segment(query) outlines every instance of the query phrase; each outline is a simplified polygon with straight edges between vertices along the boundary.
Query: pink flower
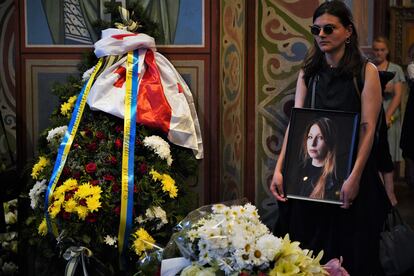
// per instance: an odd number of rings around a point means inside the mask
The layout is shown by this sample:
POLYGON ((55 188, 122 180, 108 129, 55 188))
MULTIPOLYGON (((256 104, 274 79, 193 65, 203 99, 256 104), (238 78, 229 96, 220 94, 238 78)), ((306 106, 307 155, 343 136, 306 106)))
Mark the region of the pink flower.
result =
POLYGON ((349 276, 349 274, 341 265, 343 261, 342 257, 340 257, 340 259, 335 258, 330 260, 329 262, 322 266, 328 272, 330 276, 349 276))

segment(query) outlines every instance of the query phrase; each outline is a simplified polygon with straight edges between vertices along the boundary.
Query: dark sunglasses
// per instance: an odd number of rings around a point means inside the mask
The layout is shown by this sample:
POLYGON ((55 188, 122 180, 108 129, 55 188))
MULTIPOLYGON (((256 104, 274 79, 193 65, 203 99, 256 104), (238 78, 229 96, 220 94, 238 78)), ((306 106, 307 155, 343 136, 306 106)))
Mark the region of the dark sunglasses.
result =
POLYGON ((314 35, 319 35, 321 30, 322 29, 324 33, 328 35, 332 34, 335 28, 335 26, 328 24, 322 27, 321 27, 317 25, 311 25, 310 28, 310 32, 314 35))

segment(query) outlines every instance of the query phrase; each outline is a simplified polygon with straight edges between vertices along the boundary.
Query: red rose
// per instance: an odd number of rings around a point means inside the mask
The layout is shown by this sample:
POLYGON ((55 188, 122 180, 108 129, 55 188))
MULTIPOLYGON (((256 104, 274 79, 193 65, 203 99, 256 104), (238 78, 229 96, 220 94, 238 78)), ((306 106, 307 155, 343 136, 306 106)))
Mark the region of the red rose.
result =
POLYGON ((62 216, 64 220, 69 220, 71 215, 69 212, 63 211, 62 214, 62 216))
POLYGON ((139 171, 141 174, 145 174, 146 173, 148 168, 146 163, 142 163, 141 165, 140 163, 139 171))
POLYGON ((115 130, 117 133, 121 133, 123 129, 123 127, 119 125, 118 124, 115 128, 115 130))
POLYGON ((93 162, 89 162, 91 163, 88 163, 85 167, 86 172, 90 174, 92 174, 96 172, 97 167, 95 163, 93 162))
POLYGON ((112 187, 112 191, 115 193, 119 192, 120 191, 120 187, 117 183, 113 183, 112 187))
POLYGON ((74 193, 69 192, 65 194, 65 201, 67 201, 73 197, 74 195, 74 193))
POLYGON ((115 141, 115 146, 117 149, 121 149, 122 147, 123 142, 122 141, 120 138, 117 138, 115 141))
POLYGON ((86 146, 89 151, 96 151, 97 149, 97 144, 94 142, 91 143, 86 146))
POLYGON ((62 172, 64 176, 69 176, 71 173, 71 171, 69 167, 64 167, 62 172))
POLYGON ((115 179, 115 177, 110 174, 107 174, 103 176, 104 180, 109 181, 114 181, 115 179))
POLYGON ((112 165, 116 165, 118 162, 116 158, 116 157, 111 155, 109 158, 109 160, 112 165))
POLYGON ((90 182, 92 186, 96 186, 100 184, 99 180, 93 180, 90 182))
POLYGON ((87 222, 91 223, 95 223, 97 220, 97 215, 93 213, 91 213, 87 215, 85 219, 87 222))
POLYGON ((77 179, 78 181, 80 178, 80 173, 81 172, 77 171, 73 173, 73 178, 77 179))
POLYGON ((92 137, 92 131, 90 129, 86 128, 87 129, 84 129, 85 136, 90 137, 92 137))
POLYGON ((115 207, 114 210, 115 214, 119 216, 120 214, 121 208, 119 205, 115 207))
POLYGON ((79 201, 79 205, 83 206, 87 206, 86 199, 82 199, 79 201))
POLYGON ((105 134, 104 133, 100 131, 96 131, 95 135, 97 139, 101 140, 105 139, 105 134))

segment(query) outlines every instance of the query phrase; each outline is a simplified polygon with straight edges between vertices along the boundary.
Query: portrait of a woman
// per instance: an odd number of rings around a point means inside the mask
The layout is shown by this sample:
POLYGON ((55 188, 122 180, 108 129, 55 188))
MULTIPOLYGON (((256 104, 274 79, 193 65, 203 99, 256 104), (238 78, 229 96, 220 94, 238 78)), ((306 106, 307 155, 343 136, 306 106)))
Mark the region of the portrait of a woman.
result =
POLYGON ((337 178, 336 169, 336 139, 337 133, 335 125, 331 119, 325 117, 321 117, 312 121, 305 130, 300 153, 302 166, 297 183, 298 195, 314 199, 339 200, 341 185, 337 178))

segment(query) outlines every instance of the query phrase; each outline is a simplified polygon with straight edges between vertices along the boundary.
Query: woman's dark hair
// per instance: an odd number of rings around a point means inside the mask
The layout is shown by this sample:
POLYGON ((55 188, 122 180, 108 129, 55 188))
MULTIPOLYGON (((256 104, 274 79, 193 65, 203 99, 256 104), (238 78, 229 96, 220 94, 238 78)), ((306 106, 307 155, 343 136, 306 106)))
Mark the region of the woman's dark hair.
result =
POLYGON ((321 117, 311 121, 306 128, 302 142, 301 153, 303 160, 304 165, 309 161, 309 156, 307 146, 308 135, 310 130, 313 125, 317 125, 320 130, 327 148, 327 153, 325 158, 321 176, 319 178, 310 196, 312 198, 324 199, 325 187, 326 181, 329 175, 336 176, 336 151, 337 131, 334 122, 330 119, 326 117, 321 117))
MULTIPOLYGON (((351 76, 360 75, 361 65, 363 62, 363 57, 359 48, 358 35, 353 21, 353 17, 351 12, 344 2, 337 0, 330 1, 322 3, 315 11, 313 15, 313 23, 319 17, 326 13, 338 18, 342 25, 346 28, 351 26, 352 30, 349 43, 347 42, 344 55, 338 65, 338 69, 337 73, 340 74, 344 73, 351 76)), ((305 80, 316 74, 323 67, 327 65, 323 53, 318 46, 315 40, 313 46, 308 53, 303 66, 305 80)))

